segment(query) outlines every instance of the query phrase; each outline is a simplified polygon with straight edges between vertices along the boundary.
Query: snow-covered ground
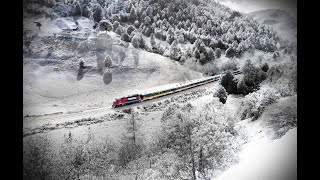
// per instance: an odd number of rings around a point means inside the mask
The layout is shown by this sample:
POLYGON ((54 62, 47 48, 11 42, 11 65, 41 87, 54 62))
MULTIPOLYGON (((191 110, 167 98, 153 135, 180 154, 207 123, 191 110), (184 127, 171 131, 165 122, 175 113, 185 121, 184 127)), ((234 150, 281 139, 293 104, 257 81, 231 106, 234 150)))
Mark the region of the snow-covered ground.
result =
POLYGON ((262 132, 260 136, 255 136, 250 142, 243 146, 242 150, 239 154, 239 163, 233 166, 226 171, 221 175, 214 179, 219 180, 271 180, 285 180, 289 179, 293 180, 297 178, 297 128, 293 128, 286 133, 281 139, 271 140, 262 134, 262 132))
MULTIPOLYGON (((110 108, 114 99, 135 93, 142 93, 160 89, 155 87, 175 83, 180 83, 203 77, 202 73, 193 71, 183 66, 178 63, 160 55, 136 49, 130 44, 126 50, 126 59, 122 62, 122 66, 116 66, 108 70, 112 73, 112 81, 108 84, 103 83, 102 75, 98 74, 95 69, 97 58, 95 52, 88 52, 88 56, 79 56, 77 50, 72 51, 61 49, 64 46, 59 46, 61 42, 55 39, 53 50, 50 44, 46 44, 43 40, 47 37, 52 37, 53 33, 58 36, 62 34, 63 29, 72 27, 75 20, 68 18, 64 19, 62 17, 52 21, 43 18, 31 18, 25 20, 25 30, 30 36, 35 35, 30 47, 34 54, 24 58, 24 77, 23 82, 24 104, 24 115, 40 115, 58 113, 74 112, 99 108, 110 108), (86 65, 92 67, 84 75, 83 79, 77 81, 77 75, 79 59, 80 57, 86 65), (43 25, 39 33, 32 21, 41 21, 43 25), (134 53, 138 58, 137 66, 132 65, 134 60, 132 56, 134 53), (51 47, 52 58, 47 58, 51 47), (67 60, 61 60, 62 55, 67 60)), ((68 35, 72 37, 82 37, 93 33, 91 29, 93 21, 80 18, 78 21, 81 26, 79 31, 71 32, 68 35)), ((111 42, 118 42, 119 37, 113 32, 108 33, 111 42)), ((113 43, 114 50, 118 45, 113 43)), ((89 40, 83 40, 93 43, 89 40)), ((114 64, 118 64, 115 60, 114 64)))

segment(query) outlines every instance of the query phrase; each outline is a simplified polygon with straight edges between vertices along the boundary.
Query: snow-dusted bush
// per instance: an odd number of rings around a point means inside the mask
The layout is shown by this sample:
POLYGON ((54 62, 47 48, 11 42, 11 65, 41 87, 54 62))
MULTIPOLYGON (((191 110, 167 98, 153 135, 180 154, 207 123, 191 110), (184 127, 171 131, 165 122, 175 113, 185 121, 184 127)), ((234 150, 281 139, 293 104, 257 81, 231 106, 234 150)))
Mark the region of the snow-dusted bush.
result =
POLYGON ((131 25, 129 25, 126 32, 127 32, 128 35, 132 35, 130 34, 136 29, 131 25))
POLYGON ((201 66, 200 65, 200 69, 198 71, 202 72, 207 75, 212 76, 216 75, 220 73, 220 69, 213 63, 209 63, 211 62, 205 64, 201 66))
POLYGON ((226 51, 226 57, 234 57, 236 55, 236 51, 231 47, 229 47, 226 51))
POLYGON ((112 22, 114 22, 118 21, 119 22, 121 20, 119 16, 119 15, 116 14, 112 16, 112 22))
POLYGON ((92 16, 92 11, 88 5, 84 5, 82 8, 82 16, 87 18, 91 18, 92 16))
POLYGON ((102 18, 102 9, 100 5, 97 5, 93 7, 93 20, 97 22, 100 22, 102 18))
POLYGON ((134 26, 137 30, 140 26, 141 24, 137 19, 134 23, 134 26))
POLYGON ((230 71, 235 70, 237 69, 237 63, 235 61, 229 60, 229 61, 222 63, 221 68, 220 66, 221 71, 222 71, 232 70, 230 71))
POLYGON ((264 81, 267 77, 268 76, 267 73, 262 70, 261 69, 258 73, 258 77, 260 82, 264 81))
POLYGON ((265 63, 261 66, 261 70, 265 72, 267 72, 269 69, 269 65, 266 63, 265 63))
POLYGON ((243 78, 239 80, 237 84, 237 92, 240 94, 247 95, 249 93, 249 89, 247 85, 246 85, 244 80, 243 79, 243 78))
POLYGON ((147 26, 149 27, 145 27, 142 32, 145 36, 150 37, 153 32, 153 30, 151 26, 147 26))
POLYGON ((154 34, 151 34, 150 41, 150 45, 151 43, 152 48, 156 48, 156 43, 154 34))
POLYGON ((82 16, 82 10, 81 6, 79 2, 76 2, 74 16, 82 16))
POLYGON ((139 37, 136 35, 134 35, 131 40, 131 42, 133 46, 133 47, 138 48, 139 48, 139 37))
POLYGON ((129 20, 131 23, 134 23, 137 17, 137 15, 134 7, 132 7, 130 11, 129 20))
POLYGON ((106 56, 104 60, 104 65, 107 69, 108 68, 112 66, 112 59, 110 55, 106 55, 106 56))
POLYGON ((102 79, 104 83, 104 84, 108 84, 112 82, 112 73, 109 71, 105 71, 107 72, 104 72, 102 79))
POLYGON ((175 39, 171 45, 170 50, 170 58, 174 59, 175 60, 179 61, 182 55, 180 47, 176 40, 175 39))
POLYGON ((263 112, 266 106, 267 106, 275 102, 276 102, 277 99, 279 99, 280 95, 276 93, 275 89, 271 88, 263 88, 258 91, 251 93, 248 95, 247 96, 251 104, 251 116, 253 119, 251 120, 256 120, 263 112))
POLYGON ((74 14, 75 10, 75 6, 70 5, 72 6, 70 6, 63 3, 57 3, 56 5, 52 7, 54 11, 55 12, 61 16, 64 17, 66 17, 74 14))
POLYGON ((222 85, 218 90, 216 95, 219 99, 220 102, 224 104, 226 103, 227 97, 227 93, 224 87, 222 85))
POLYGON ((229 94, 237 93, 237 83, 238 83, 236 79, 234 77, 230 71, 226 71, 228 72, 223 76, 221 80, 221 84, 229 94))
POLYGON ((220 58, 221 56, 221 49, 220 48, 216 48, 215 51, 215 56, 216 58, 220 58))
POLYGON ((275 59, 276 59, 280 57, 280 53, 276 51, 277 52, 274 52, 272 56, 274 60, 275 59))
POLYGON ((113 24, 113 31, 115 32, 119 26, 121 24, 117 21, 114 21, 113 24))
POLYGON ((128 42, 130 42, 130 38, 128 34, 127 33, 123 33, 121 36, 121 40, 128 42))
POLYGON ((139 48, 144 49, 146 47, 146 43, 141 34, 139 33, 137 33, 132 37, 131 41, 132 45, 136 48, 139 48))
POLYGON ((120 18, 121 22, 125 22, 124 23, 128 22, 129 17, 127 13, 123 12, 120 12, 120 18))
POLYGON ((113 28, 112 23, 108 20, 102 20, 99 22, 99 26, 100 30, 104 30, 111 31, 113 28))
POLYGON ((147 15, 144 19, 144 25, 149 26, 147 25, 151 25, 151 18, 148 16, 147 15))
POLYGON ((119 25, 116 30, 115 32, 119 35, 123 34, 124 32, 123 27, 120 25, 119 25))

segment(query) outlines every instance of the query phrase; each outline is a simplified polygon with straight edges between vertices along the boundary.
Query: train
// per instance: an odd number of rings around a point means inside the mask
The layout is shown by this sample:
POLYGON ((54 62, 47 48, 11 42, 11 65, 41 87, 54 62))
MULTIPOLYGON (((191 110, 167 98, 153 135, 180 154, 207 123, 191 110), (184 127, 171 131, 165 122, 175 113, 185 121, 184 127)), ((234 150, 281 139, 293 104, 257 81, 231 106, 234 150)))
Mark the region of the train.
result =
MULTIPOLYGON (((218 81, 220 81, 222 76, 226 73, 224 71, 224 73, 210 77, 208 77, 202 78, 194 82, 191 82, 185 83, 177 87, 172 88, 165 90, 150 93, 144 94, 136 94, 125 97, 123 97, 119 99, 115 99, 115 100, 112 105, 113 108, 115 108, 123 106, 150 100, 164 96, 172 94, 203 85, 213 82, 218 81)), ((241 70, 236 70, 232 71, 232 74, 235 75, 241 74, 241 70)))

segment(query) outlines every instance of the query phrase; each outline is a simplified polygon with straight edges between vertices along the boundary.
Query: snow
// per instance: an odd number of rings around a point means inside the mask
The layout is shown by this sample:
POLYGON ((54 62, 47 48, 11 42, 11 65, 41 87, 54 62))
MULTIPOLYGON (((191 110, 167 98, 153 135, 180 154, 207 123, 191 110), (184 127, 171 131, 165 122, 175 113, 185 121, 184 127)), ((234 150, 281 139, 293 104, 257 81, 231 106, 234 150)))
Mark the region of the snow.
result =
POLYGON ((297 157, 297 128, 293 128, 286 133, 281 139, 271 140, 262 136, 257 138, 250 142, 245 145, 239 155, 240 159, 239 163, 233 166, 222 174, 215 180, 257 180, 255 179, 264 180, 271 180, 296 179, 297 157))
MULTIPOLYGON (((103 83, 102 76, 95 72, 89 72, 85 73, 83 79, 77 81, 77 73, 78 55, 82 58, 86 65, 95 67, 97 63, 95 55, 91 53, 84 54, 85 56, 79 55, 75 52, 63 49, 60 45, 60 41, 53 42, 53 51, 50 60, 46 57, 52 45, 43 42, 44 36, 52 37, 55 33, 58 36, 65 33, 64 28, 71 28, 75 23, 74 18, 59 18, 52 20, 37 17, 25 18, 25 23, 24 30, 29 34, 36 34, 30 46, 35 55, 30 57, 24 58, 24 85, 24 115, 41 115, 51 113, 87 110, 97 108, 110 108, 113 100, 117 98, 141 92, 144 93, 159 89, 168 87, 168 84, 187 81, 203 77, 202 73, 193 71, 183 66, 178 63, 160 55, 133 48, 131 44, 127 47, 119 46, 119 37, 113 32, 108 32, 109 37, 114 46, 113 51, 123 47, 127 55, 122 64, 117 66, 109 70, 112 74, 112 82, 107 85, 103 83), (40 21, 42 24, 40 32, 35 26, 34 21, 40 21), (135 53, 139 59, 136 68, 133 57, 135 53), (165 85, 167 87, 156 87, 165 85), (147 88, 154 88, 153 90, 147 88)), ((90 44, 96 41, 89 37, 94 37, 94 32, 92 29, 93 21, 83 17, 78 19, 80 30, 68 32, 71 37, 88 37, 90 38, 84 41, 90 44)), ((117 65, 118 62, 112 62, 117 65)))
MULTIPOLYGON (((178 86, 208 78, 201 73, 193 70, 195 64, 183 65, 166 57, 139 49, 135 49, 131 44, 120 40, 120 36, 113 32, 100 32, 93 29, 94 21, 87 18, 81 17, 69 17, 49 19, 40 16, 24 17, 24 38, 28 41, 24 45, 23 72, 24 76, 23 81, 23 112, 24 116, 23 125, 24 141, 35 136, 49 136, 54 149, 59 151, 65 135, 70 131, 76 140, 85 140, 88 134, 89 128, 96 138, 102 141, 113 141, 116 145, 120 145, 122 137, 128 134, 127 124, 130 117, 122 112, 122 108, 112 109, 111 105, 115 98, 136 94, 145 94, 178 86), (99 73, 97 65, 104 60, 106 53, 112 57, 112 66, 99 73), (83 78, 78 79, 79 60, 84 60, 86 69, 83 78), (103 74, 110 73, 110 77, 107 84, 103 74), (33 22, 41 22, 42 25, 40 31, 33 22), (118 52, 125 54, 125 58, 121 58, 118 52)), ((221 174, 217 179, 229 179, 246 180, 257 179, 261 180, 270 179, 288 179, 289 173, 295 171, 296 155, 296 128, 292 129, 280 139, 274 140, 269 139, 261 124, 247 120, 238 122, 239 129, 246 131, 250 139, 239 154, 240 162, 221 174)), ((214 91, 218 88, 219 82, 197 87, 202 91, 187 93, 189 90, 162 98, 123 108, 131 108, 139 114, 136 122, 138 129, 136 136, 142 139, 144 144, 151 149, 161 132, 161 119, 163 111, 168 104, 177 102, 182 104, 188 102, 202 111, 209 102, 213 102, 212 106, 221 116, 233 114, 237 121, 238 110, 244 100, 242 96, 229 95, 226 104, 220 103, 218 98, 213 96, 214 91)), ((265 60, 271 61, 272 54, 256 50, 254 54, 246 53, 245 57, 252 58, 254 63, 258 64, 265 60), (264 60, 260 60, 259 56, 263 56, 264 60)), ((245 58, 228 58, 223 55, 214 62, 218 68, 234 59, 241 68, 245 58)), ((158 41, 166 50, 165 54, 169 52, 168 43, 164 41, 158 41)), ((182 52, 194 46, 188 43, 182 45, 182 52)), ((208 66, 202 69, 210 69, 215 66, 208 66)), ((150 46, 148 40, 146 46, 150 46)), ((227 167, 228 163, 222 166, 227 167)))

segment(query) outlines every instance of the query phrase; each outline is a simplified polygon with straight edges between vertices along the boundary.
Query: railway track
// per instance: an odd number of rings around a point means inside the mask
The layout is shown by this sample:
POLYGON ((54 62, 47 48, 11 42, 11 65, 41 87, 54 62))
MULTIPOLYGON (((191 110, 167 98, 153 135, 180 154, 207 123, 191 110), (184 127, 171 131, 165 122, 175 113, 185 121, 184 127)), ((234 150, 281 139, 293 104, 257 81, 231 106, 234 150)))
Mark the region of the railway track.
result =
MULTIPOLYGON (((117 99, 113 102, 112 107, 115 108, 128 105, 142 102, 147 101, 154 99, 172 94, 183 91, 200 86, 210 83, 214 82, 219 81, 224 73, 222 74, 209 77, 203 78, 186 83, 183 84, 178 87, 171 88, 166 90, 159 91, 145 94, 137 94, 117 99)), ((241 74, 241 70, 239 70, 232 71, 233 76, 234 75, 241 74)))

